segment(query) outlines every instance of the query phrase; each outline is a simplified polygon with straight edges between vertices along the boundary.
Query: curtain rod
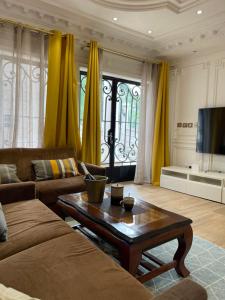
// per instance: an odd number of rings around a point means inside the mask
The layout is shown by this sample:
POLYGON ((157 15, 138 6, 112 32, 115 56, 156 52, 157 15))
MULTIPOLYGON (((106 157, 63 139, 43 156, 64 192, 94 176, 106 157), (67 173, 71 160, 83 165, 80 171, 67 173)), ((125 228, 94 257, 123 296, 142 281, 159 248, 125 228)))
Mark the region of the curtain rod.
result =
MULTIPOLYGON (((131 59, 137 61, 138 61, 142 63, 147 62, 158 64, 162 63, 158 60, 147 60, 137 56, 135 56, 121 52, 120 51, 107 48, 103 47, 100 46, 99 49, 101 49, 106 52, 114 54, 120 56, 131 59)), ((88 44, 83 48, 87 47, 89 48, 90 47, 90 43, 86 43, 88 44)))
MULTIPOLYGON (((20 26, 31 30, 35 32, 40 32, 44 33, 48 35, 52 35, 54 33, 50 30, 39 27, 15 21, 11 19, 8 19, 0 18, 0 24, 2 23, 6 23, 11 24, 16 26, 20 26)), ((158 60, 146 60, 140 57, 134 56, 126 53, 111 49, 103 47, 98 47, 101 49, 106 52, 110 53, 127 58, 137 61, 141 62, 142 63, 146 62, 146 61, 151 63, 160 64, 160 61, 158 60)), ((87 45, 83 48, 87 47, 90 47, 90 45, 88 42, 87 45)))
POLYGON ((8 19, 0 18, 0 23, 6 23, 11 24, 16 26, 20 26, 31 30, 32 31, 36 32, 40 32, 44 33, 48 35, 52 35, 53 33, 49 30, 35 26, 21 23, 13 20, 12 19, 8 19))

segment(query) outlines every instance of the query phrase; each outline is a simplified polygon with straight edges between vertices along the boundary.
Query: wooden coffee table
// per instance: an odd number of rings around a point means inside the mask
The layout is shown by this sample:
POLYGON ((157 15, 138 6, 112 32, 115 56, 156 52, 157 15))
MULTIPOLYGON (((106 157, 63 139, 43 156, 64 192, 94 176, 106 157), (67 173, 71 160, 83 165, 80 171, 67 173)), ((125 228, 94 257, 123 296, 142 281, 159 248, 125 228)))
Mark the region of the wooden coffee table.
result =
POLYGON ((189 272, 184 263, 185 258, 190 249, 192 244, 193 234, 191 226, 192 221, 189 219, 177 214, 165 210, 139 199, 135 199, 135 205, 132 212, 126 212, 122 207, 111 205, 110 194, 106 192, 103 202, 99 204, 88 202, 86 192, 82 193, 65 195, 59 197, 58 204, 62 210, 79 222, 83 226, 87 228, 103 239, 117 248, 121 265, 128 271, 139 279, 140 282, 144 282, 153 278, 173 268, 177 271, 177 273, 184 277, 188 276, 189 272), (171 262, 165 263, 146 251, 172 240, 178 239, 178 247, 171 262), (143 272, 142 266, 148 272, 143 272))

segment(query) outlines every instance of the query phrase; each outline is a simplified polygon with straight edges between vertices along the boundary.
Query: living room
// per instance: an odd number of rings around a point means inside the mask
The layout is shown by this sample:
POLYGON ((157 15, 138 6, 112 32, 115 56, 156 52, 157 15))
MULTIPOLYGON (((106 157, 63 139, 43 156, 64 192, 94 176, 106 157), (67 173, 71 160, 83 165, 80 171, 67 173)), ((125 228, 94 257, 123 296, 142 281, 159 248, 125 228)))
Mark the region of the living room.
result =
POLYGON ((0 146, 0 300, 27 299, 51 300, 56 299, 115 299, 221 300, 225 299, 225 134, 225 98, 224 94, 225 66, 224 26, 225 14, 225 0, 147 0, 143 1, 107 0, 0 0, 0 55, 1 59, 0 146))

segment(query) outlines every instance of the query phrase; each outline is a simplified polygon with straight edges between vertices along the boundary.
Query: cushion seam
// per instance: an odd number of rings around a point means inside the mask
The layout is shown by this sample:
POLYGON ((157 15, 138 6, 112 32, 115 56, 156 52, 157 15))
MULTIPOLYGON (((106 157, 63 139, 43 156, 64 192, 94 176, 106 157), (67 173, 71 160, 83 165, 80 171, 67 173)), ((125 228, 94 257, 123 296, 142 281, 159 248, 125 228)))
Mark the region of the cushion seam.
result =
POLYGON ((0 259, 0 263, 6 259, 7 259, 14 256, 15 255, 16 255, 30 249, 37 247, 37 246, 56 239, 70 234, 74 234, 73 230, 72 232, 67 233, 57 236, 59 237, 50 238, 50 239, 36 244, 32 246, 25 249, 21 250, 17 252, 2 259, 0 259))

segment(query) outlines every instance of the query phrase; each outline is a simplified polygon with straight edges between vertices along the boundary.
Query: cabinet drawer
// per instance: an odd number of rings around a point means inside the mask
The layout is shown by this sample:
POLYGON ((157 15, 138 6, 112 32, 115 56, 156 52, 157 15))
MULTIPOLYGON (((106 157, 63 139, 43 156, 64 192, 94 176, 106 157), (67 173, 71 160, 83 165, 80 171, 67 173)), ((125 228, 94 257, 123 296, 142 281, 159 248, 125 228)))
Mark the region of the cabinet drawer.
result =
POLYGON ((222 197, 222 203, 224 203, 225 205, 225 188, 223 188, 222 197))
POLYGON ((186 189, 187 181, 186 179, 181 179, 179 178, 166 175, 161 175, 160 178, 160 186, 164 188, 170 189, 176 191, 184 193, 186 193, 186 189))
POLYGON ((221 193, 222 191, 221 186, 216 186, 204 183, 191 181, 188 181, 187 186, 187 193, 191 195, 207 199, 212 200, 217 202, 221 202, 221 193))

